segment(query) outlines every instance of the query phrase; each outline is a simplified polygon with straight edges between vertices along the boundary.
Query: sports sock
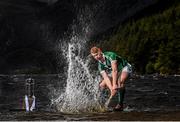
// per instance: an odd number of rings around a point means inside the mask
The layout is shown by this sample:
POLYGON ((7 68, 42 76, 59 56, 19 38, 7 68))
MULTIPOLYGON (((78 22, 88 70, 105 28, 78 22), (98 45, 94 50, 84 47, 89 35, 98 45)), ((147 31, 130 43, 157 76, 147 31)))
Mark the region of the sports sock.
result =
POLYGON ((125 92, 125 87, 121 88, 118 89, 119 99, 119 105, 123 105, 124 98, 125 92))

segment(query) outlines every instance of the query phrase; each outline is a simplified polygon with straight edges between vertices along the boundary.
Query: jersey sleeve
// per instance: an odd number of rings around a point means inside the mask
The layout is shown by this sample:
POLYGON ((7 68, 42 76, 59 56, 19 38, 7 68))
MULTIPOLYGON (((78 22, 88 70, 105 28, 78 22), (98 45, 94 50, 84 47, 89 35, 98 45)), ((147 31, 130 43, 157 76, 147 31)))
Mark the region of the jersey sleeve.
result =
POLYGON ((98 69, 100 73, 101 73, 105 72, 105 68, 104 65, 103 65, 100 63, 98 63, 98 69))
POLYGON ((112 62, 117 61, 117 55, 115 53, 111 53, 109 56, 110 58, 111 63, 112 62))

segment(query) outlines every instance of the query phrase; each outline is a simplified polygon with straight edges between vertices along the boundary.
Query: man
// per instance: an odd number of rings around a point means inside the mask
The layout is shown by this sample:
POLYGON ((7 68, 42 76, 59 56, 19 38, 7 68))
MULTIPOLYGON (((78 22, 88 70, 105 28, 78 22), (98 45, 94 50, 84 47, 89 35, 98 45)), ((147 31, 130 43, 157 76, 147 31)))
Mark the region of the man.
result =
POLYGON ((125 91, 125 82, 128 78, 131 73, 132 73, 132 69, 130 64, 124 59, 116 54, 117 53, 111 52, 103 52, 97 47, 92 47, 91 50, 91 54, 94 58, 94 59, 98 61, 98 68, 101 74, 103 79, 100 83, 100 88, 105 89, 103 88, 108 87, 111 92, 110 96, 110 100, 114 96, 119 92, 120 96, 120 100, 119 100, 117 105, 115 106, 114 110, 123 110, 123 103, 125 91))

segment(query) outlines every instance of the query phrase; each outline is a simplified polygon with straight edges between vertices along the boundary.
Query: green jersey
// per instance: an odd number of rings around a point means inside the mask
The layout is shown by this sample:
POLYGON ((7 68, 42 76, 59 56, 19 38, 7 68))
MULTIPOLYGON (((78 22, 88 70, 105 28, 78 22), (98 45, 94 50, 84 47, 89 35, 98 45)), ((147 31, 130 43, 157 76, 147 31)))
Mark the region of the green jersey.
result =
POLYGON ((127 65, 127 62, 128 64, 127 60, 123 59, 122 57, 117 55, 116 53, 112 52, 105 52, 104 51, 103 56, 105 59, 105 61, 104 62, 98 61, 98 68, 100 72, 105 71, 109 73, 113 70, 112 69, 111 65, 112 61, 117 61, 118 71, 119 73, 123 68, 124 67, 127 65))

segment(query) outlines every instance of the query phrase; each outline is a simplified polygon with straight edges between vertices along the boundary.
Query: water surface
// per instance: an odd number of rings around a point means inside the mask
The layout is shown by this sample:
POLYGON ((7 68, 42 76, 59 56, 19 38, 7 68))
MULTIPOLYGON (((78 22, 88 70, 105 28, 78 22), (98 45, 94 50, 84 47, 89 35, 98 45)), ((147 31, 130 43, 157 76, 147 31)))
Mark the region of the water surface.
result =
POLYGON ((0 120, 180 120, 179 116, 180 112, 180 77, 178 76, 155 76, 151 75, 145 76, 135 76, 130 79, 126 84, 125 107, 124 112, 96 112, 98 111, 83 113, 65 113, 56 111, 51 105, 52 94, 51 87, 59 89, 59 87, 62 87, 62 92, 66 84, 65 81, 61 75, 53 74, 55 75, 1 75, 0 78, 0 120), (37 100, 37 107, 36 111, 30 113, 24 112, 26 111, 21 111, 23 98, 25 91, 25 80, 29 77, 35 78, 35 93, 37 100))

